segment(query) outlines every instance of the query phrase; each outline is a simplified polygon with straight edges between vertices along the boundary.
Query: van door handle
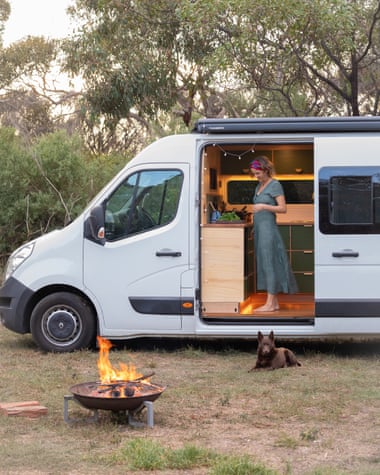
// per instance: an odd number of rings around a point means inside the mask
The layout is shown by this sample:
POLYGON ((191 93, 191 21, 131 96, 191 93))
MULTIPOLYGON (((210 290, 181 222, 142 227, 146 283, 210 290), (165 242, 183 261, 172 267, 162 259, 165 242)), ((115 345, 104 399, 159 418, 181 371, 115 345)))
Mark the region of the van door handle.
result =
POLYGON ((359 252, 351 250, 342 250, 344 251, 333 252, 332 255, 334 257, 339 257, 337 258, 344 257, 359 257, 359 252))
POLYGON ((156 251, 156 256, 159 257, 178 257, 182 256, 182 253, 179 251, 169 251, 171 250, 166 251, 162 250, 163 251, 156 251))

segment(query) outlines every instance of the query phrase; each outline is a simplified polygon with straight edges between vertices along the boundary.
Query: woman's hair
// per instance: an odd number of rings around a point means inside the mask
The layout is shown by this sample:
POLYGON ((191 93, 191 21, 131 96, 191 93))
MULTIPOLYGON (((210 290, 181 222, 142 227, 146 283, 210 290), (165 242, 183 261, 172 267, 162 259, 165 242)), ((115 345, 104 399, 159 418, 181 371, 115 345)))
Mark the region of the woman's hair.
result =
POLYGON ((265 156, 263 155, 255 158, 249 165, 250 171, 257 170, 261 170, 266 171, 266 172, 270 177, 275 174, 275 171, 273 163, 265 156))

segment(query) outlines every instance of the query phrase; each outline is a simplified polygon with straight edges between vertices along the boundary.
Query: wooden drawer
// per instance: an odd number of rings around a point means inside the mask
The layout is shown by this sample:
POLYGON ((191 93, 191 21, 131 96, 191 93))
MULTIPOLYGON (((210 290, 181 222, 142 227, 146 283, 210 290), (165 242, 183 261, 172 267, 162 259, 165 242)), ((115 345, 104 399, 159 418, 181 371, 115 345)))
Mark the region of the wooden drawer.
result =
POLYGON ((310 272, 301 273, 295 272, 294 274, 299 288, 299 292, 302 293, 313 293, 314 291, 314 273, 310 272))
POLYGON ((292 251, 290 254, 291 261, 291 265, 294 272, 301 271, 314 272, 314 251, 292 251))

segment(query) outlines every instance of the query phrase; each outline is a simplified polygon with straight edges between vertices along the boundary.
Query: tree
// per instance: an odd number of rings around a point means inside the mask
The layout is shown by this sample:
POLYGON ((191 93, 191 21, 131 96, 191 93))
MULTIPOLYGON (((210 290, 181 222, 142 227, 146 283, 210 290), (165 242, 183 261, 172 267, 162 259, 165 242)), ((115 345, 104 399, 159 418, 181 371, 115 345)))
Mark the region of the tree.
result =
POLYGON ((189 20, 186 8, 188 1, 159 0, 154 2, 150 0, 129 1, 109 0, 100 2, 89 0, 78 0, 70 10, 76 21, 82 25, 75 37, 66 43, 67 67, 72 73, 82 75, 86 82, 84 109, 88 110, 88 118, 95 123, 101 117, 105 126, 114 131, 122 120, 137 123, 152 135, 156 130, 165 133, 160 127, 160 117, 170 111, 185 132, 190 127, 193 112, 200 109, 208 115, 215 115, 221 111, 213 84, 219 65, 208 60, 215 47, 215 34, 205 22, 203 27, 195 29, 189 20))
POLYGON ((263 0, 250 1, 243 0, 234 3, 224 15, 222 11, 212 17, 215 21, 211 27, 222 30, 228 38, 218 52, 228 68, 232 67, 242 83, 251 86, 263 100, 263 113, 271 111, 273 105, 283 115, 340 115, 379 114, 379 83, 380 60, 379 42, 380 22, 380 2, 376 0, 290 0, 286 2, 276 0, 269 3, 263 0))
POLYGON ((0 0, 0 123, 4 126, 14 127, 24 139, 29 140, 65 126, 66 115, 70 109, 74 112, 73 102, 78 94, 69 89, 62 89, 62 85, 57 85, 56 79, 61 52, 59 42, 41 37, 28 37, 3 48, 1 40, 5 24, 9 17, 10 7, 8 0, 0 0))
POLYGON ((2 45, 2 38, 4 31, 6 21, 9 19, 11 8, 10 10, 10 5, 8 0, 0 0, 0 45, 2 45))
POLYGON ((73 42, 67 44, 68 68, 83 75, 86 81, 86 101, 92 117, 105 117, 106 124, 112 126, 127 118, 140 121, 146 129, 158 115, 170 111, 180 117, 187 126, 194 112, 210 117, 228 115, 338 115, 379 114, 379 0, 272 0, 246 0, 160 1, 78 0, 70 12, 83 25, 73 42))

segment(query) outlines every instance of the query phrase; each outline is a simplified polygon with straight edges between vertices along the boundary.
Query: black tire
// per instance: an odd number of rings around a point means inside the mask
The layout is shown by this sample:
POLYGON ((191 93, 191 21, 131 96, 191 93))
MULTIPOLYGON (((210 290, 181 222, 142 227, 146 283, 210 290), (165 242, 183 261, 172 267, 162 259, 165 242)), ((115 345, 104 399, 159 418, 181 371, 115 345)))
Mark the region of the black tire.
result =
POLYGON ((96 335, 96 318, 92 309, 85 299, 78 295, 67 292, 58 292, 49 295, 40 300, 33 310, 30 323, 32 336, 37 345, 43 350, 51 352, 70 352, 76 350, 87 348, 93 343, 96 335))

